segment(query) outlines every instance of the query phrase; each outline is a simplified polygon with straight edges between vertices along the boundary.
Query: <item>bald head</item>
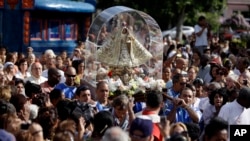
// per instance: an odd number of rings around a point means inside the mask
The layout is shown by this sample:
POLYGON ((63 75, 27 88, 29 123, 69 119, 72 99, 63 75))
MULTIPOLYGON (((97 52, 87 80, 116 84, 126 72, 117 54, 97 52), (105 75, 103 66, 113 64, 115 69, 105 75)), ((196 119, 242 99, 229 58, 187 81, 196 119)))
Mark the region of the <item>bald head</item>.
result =
POLYGON ((75 83, 74 84, 76 76, 76 71, 74 67, 68 67, 65 72, 64 74, 66 78, 66 79, 65 83, 69 86, 73 86, 75 83))
POLYGON ((40 62, 36 62, 32 64, 31 67, 31 72, 32 76, 37 77, 35 78, 39 78, 41 76, 42 72, 42 66, 40 62))
POLYGON ((238 99, 237 97, 237 102, 242 106, 246 108, 250 108, 250 88, 248 87, 242 87, 244 88, 240 89, 238 99))
POLYGON ((176 61, 176 68, 178 68, 185 71, 187 69, 188 63, 188 59, 181 58, 177 58, 176 61))

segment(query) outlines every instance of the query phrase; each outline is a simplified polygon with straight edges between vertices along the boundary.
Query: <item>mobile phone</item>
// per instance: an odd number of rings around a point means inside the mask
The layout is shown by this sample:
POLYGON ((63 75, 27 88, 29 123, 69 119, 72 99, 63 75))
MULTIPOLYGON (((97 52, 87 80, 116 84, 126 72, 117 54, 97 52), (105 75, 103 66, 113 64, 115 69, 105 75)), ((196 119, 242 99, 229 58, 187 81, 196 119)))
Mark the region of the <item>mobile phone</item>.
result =
POLYGON ((167 117, 165 116, 160 116, 160 121, 161 125, 165 125, 166 123, 167 117))
POLYGON ((27 130, 31 124, 29 123, 22 123, 21 126, 22 131, 23 130, 27 130))
POLYGON ((248 84, 247 80, 243 80, 243 85, 247 86, 248 84))

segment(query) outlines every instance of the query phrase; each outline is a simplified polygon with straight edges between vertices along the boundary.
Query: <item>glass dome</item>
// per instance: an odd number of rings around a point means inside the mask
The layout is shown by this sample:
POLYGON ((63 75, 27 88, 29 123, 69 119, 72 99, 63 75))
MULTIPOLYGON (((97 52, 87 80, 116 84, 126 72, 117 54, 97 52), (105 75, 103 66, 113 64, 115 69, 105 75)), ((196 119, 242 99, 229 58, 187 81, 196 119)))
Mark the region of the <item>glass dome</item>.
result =
MULTIPOLYGON (((142 70, 146 76, 152 77, 155 79, 161 79, 162 77, 163 50, 162 34, 159 26, 153 18, 149 15, 143 12, 137 10, 122 6, 114 6, 103 11, 94 19, 89 29, 87 37, 85 46, 87 51, 85 61, 86 59, 86 76, 91 76, 91 80, 95 81, 101 79, 98 75, 100 73, 105 73, 105 69, 107 74, 111 64, 106 64, 102 62, 102 58, 98 58, 97 52, 101 49, 107 44, 108 40, 112 39, 113 35, 117 33, 117 30, 123 30, 124 27, 126 27, 131 35, 137 41, 139 45, 143 46, 142 52, 138 53, 133 56, 135 58, 139 56, 145 52, 149 52, 151 55, 150 59, 147 60, 143 63, 138 63, 138 66, 131 66, 137 70, 142 70)), ((107 54, 107 56, 111 56, 115 55, 120 51, 116 52, 113 52, 113 54, 107 54)), ((113 45, 114 51, 117 45, 113 45)))

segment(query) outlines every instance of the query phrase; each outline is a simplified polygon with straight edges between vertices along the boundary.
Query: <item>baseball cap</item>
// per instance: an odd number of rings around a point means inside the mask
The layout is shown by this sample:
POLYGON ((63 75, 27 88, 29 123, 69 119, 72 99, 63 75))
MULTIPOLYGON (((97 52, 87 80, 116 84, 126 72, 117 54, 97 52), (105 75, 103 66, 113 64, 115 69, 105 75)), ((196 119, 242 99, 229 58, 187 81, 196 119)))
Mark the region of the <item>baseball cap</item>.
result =
POLYGON ((132 135, 133 135, 133 132, 137 130, 141 131, 143 134, 144 135, 140 137, 143 138, 150 136, 151 135, 152 135, 153 128, 153 124, 151 119, 150 118, 145 116, 144 117, 140 116, 142 117, 137 117, 133 120, 131 124, 129 133, 132 135))

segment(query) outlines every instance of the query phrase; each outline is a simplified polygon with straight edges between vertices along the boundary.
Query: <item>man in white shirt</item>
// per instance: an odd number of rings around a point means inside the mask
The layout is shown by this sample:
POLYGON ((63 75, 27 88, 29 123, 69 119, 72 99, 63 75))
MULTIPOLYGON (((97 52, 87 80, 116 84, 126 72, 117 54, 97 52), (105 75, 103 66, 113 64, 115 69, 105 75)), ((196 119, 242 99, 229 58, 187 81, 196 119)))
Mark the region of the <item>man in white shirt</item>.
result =
POLYGON ((27 81, 31 81, 29 82, 37 84, 39 85, 44 82, 47 81, 47 78, 43 77, 42 74, 42 66, 40 62, 36 62, 32 64, 31 67, 31 76, 26 78, 25 80, 24 78, 25 84, 27 81))
POLYGON ((202 55, 203 53, 205 48, 207 48, 208 44, 208 35, 207 37, 208 31, 208 25, 206 21, 206 18, 204 16, 200 16, 198 20, 198 24, 196 24, 194 28, 195 32, 196 39, 195 44, 195 48, 197 48, 202 55))
POLYGON ((250 88, 246 87, 244 87, 240 90, 238 98, 232 102, 227 104, 222 107, 220 111, 218 116, 222 118, 227 121, 228 121, 229 125, 236 125, 234 124, 240 125, 238 124, 250 125, 250 88))

